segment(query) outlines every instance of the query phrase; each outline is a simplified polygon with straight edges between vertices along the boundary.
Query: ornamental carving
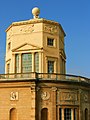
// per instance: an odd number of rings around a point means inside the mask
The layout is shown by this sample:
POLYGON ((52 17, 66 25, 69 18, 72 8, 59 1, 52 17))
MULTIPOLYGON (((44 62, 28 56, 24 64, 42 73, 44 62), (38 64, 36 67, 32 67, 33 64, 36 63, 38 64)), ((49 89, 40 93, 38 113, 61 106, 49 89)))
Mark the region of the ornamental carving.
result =
POLYGON ((54 34, 55 34, 59 31, 58 30, 57 26, 49 25, 44 25, 44 31, 47 32, 54 34))
POLYGON ((42 93, 41 91, 41 96, 42 100, 48 100, 50 97, 50 93, 47 91, 43 91, 42 93))
POLYGON ((77 99, 77 94, 73 92, 64 92, 63 94, 62 92, 62 96, 61 99, 67 101, 76 101, 77 99))
POLYGON ((54 93, 57 89, 56 87, 52 87, 51 89, 54 93))
POLYGON ((88 92, 87 91, 83 91, 82 94, 82 98, 84 102, 88 102, 88 92))
POLYGON ((24 25, 24 26, 20 28, 20 33, 32 33, 34 30, 34 24, 28 26, 26 25, 24 25))
POLYGON ((87 102, 88 100, 88 95, 86 94, 84 94, 84 101, 87 102))
POLYGON ((11 92, 10 95, 10 100, 18 100, 18 92, 11 92))

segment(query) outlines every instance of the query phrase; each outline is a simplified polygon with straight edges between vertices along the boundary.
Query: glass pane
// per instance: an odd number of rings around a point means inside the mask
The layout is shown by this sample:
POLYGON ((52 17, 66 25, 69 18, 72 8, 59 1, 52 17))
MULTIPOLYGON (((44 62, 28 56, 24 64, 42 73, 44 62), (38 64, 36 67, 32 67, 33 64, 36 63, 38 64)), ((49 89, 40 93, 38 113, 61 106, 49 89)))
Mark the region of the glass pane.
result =
POLYGON ((39 72, 39 53, 35 53, 35 72, 39 72))
POLYGON ((47 40, 47 45, 53 46, 54 40, 55 39, 49 38, 47 40))
POLYGON ((54 61, 48 61, 48 73, 53 73, 54 71, 54 61))
POLYGON ((71 120, 71 108, 65 108, 64 111, 64 120, 71 120))
POLYGON ((16 68, 15 69, 16 73, 19 73, 19 54, 16 54, 15 58, 16 62, 15 61, 16 65, 16 68))
POLYGON ((32 54, 23 54, 22 57, 22 71, 23 73, 28 72, 32 72, 32 54))

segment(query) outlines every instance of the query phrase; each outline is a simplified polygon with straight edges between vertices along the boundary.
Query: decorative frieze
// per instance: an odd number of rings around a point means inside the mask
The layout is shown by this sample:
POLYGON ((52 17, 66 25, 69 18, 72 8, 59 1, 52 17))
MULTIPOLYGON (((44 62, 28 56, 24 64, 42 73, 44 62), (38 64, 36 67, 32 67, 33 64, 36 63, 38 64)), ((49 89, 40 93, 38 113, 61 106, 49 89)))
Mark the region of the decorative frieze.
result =
POLYGON ((61 96, 61 100, 68 101, 77 101, 77 94, 73 92, 63 92, 61 96))
POLYGON ((19 32, 22 33, 32 33, 34 30, 34 24, 30 24, 32 25, 25 25, 20 28, 19 32))
POLYGON ((45 23, 44 27, 44 31, 52 34, 57 34, 58 33, 58 29, 57 26, 51 25, 46 25, 45 23))

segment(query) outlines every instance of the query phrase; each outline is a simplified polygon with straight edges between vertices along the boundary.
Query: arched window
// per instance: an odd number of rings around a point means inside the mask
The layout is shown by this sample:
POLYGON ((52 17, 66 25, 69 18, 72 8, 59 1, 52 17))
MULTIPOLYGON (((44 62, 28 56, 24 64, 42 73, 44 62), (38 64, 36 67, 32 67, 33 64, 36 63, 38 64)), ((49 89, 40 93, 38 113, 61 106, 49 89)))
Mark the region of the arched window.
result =
POLYGON ((10 111, 10 120, 17 120, 17 110, 14 108, 13 107, 10 111))
POLYGON ((85 120, 88 120, 88 109, 86 107, 85 112, 85 120))
POLYGON ((41 120, 48 120, 48 109, 47 108, 43 108, 41 111, 41 120))

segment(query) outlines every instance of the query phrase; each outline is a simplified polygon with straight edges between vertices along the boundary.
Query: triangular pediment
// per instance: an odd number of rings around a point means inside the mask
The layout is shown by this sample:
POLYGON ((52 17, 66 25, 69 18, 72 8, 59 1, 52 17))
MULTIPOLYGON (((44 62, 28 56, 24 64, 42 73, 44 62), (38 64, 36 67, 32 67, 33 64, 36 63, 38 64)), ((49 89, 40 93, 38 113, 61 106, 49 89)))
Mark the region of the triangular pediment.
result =
POLYGON ((26 44, 23 44, 19 46, 18 47, 13 49, 12 51, 14 52, 23 51, 34 50, 38 50, 42 48, 39 47, 28 43, 24 43, 26 44))

